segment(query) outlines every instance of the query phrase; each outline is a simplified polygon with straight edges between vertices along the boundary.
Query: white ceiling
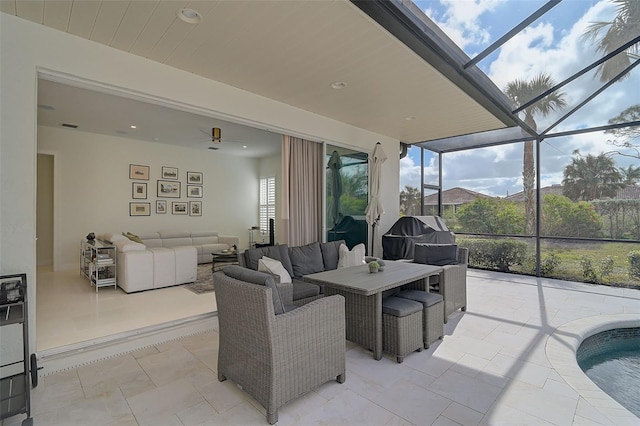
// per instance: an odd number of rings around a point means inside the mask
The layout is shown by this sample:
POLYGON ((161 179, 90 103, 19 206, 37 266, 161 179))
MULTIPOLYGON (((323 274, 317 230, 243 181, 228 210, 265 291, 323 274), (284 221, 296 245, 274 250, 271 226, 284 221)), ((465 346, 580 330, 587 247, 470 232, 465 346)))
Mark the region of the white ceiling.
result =
MULTIPOLYGON (((48 26, 218 81, 328 117, 409 143, 501 128, 506 126, 486 109, 350 2, 342 0, 300 1, 83 1, 1 0, 0 10, 48 26), (186 7, 193 8, 203 15, 203 22, 196 25, 188 24, 177 18, 177 10, 186 7), (334 81, 346 82, 346 88, 337 91, 329 86, 334 81)), ((214 127, 212 118, 200 119, 178 112, 169 118, 163 108, 137 104, 125 99, 111 99, 102 94, 101 119, 89 118, 87 103, 66 102, 66 98, 75 96, 89 101, 89 94, 73 89, 68 94, 60 86, 42 89, 40 103, 55 106, 50 122, 74 121, 84 129, 88 126, 98 128, 107 116, 114 115, 113 121, 103 132, 128 131, 127 138, 136 135, 127 126, 154 119, 155 136, 165 140, 169 134, 177 144, 204 134, 200 130, 214 127), (117 123, 117 111, 128 111, 117 123), (141 109, 139 117, 130 113, 141 109), (132 117, 142 121, 131 123, 132 117)), ((221 124, 224 139, 244 141, 250 139, 237 128, 221 124)), ((262 133, 257 138, 271 139, 262 133)), ((49 120, 41 109, 43 120, 49 120)))

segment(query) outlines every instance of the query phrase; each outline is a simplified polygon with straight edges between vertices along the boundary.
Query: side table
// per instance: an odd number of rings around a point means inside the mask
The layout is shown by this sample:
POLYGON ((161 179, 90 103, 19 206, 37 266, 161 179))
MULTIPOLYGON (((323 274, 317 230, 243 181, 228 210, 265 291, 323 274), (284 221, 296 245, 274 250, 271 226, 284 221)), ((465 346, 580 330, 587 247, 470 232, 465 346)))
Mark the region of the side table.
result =
POLYGON ((238 251, 218 251, 216 252, 212 252, 212 272, 216 272, 216 263, 219 269, 222 265, 219 264, 229 265, 232 264, 238 265, 238 251))

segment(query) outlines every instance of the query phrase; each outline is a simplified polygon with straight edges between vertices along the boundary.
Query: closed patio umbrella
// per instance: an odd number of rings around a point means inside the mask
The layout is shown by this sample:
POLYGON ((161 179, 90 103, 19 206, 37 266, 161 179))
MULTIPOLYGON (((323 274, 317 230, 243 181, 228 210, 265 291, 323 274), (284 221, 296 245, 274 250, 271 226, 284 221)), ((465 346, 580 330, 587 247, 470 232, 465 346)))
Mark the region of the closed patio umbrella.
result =
POLYGON ((380 184, 382 169, 382 165, 387 158, 379 141, 375 147, 369 158, 369 188, 370 196, 369 203, 365 212, 365 217, 368 224, 372 226, 370 255, 373 256, 373 252, 375 232, 375 228, 381 218, 379 217, 385 213, 381 198, 380 184))
POLYGON ((327 165, 331 172, 331 188, 332 202, 329 211, 329 223, 332 223, 334 227, 340 221, 342 214, 340 200, 342 193, 342 179, 340 171, 342 167, 342 162, 339 153, 334 150, 327 165))

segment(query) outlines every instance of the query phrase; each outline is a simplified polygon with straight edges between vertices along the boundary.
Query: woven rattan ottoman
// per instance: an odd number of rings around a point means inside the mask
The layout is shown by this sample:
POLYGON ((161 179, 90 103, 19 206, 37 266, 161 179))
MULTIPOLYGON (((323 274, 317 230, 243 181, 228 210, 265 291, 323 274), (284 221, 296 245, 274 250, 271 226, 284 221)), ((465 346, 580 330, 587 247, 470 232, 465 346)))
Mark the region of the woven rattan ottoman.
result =
POLYGON ((423 338, 424 348, 426 349, 435 341, 444 337, 444 304, 442 295, 418 290, 403 290, 393 296, 406 299, 422 303, 423 309, 423 338))
POLYGON ((415 351, 421 351, 423 348, 422 325, 423 305, 418 302, 392 296, 384 299, 382 303, 383 317, 383 351, 387 352, 395 356, 398 363, 402 363, 405 356, 415 351))

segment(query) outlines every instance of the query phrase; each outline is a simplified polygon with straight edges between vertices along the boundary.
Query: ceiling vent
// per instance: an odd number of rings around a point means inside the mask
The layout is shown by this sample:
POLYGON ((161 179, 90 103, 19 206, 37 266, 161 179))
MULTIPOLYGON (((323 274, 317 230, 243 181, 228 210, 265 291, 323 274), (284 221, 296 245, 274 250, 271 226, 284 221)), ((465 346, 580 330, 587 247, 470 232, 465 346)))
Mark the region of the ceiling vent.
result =
POLYGON ((78 128, 78 125, 66 123, 61 123, 62 127, 64 127, 76 129, 78 128))

